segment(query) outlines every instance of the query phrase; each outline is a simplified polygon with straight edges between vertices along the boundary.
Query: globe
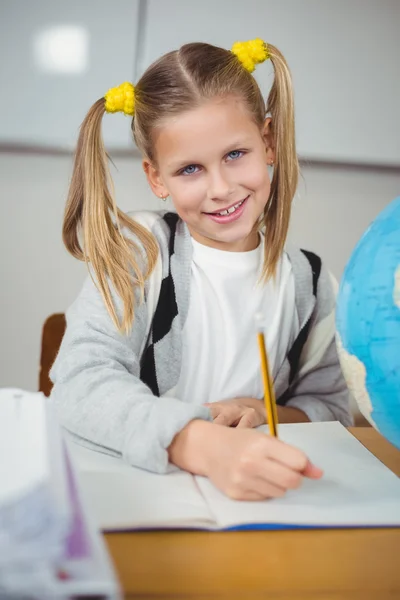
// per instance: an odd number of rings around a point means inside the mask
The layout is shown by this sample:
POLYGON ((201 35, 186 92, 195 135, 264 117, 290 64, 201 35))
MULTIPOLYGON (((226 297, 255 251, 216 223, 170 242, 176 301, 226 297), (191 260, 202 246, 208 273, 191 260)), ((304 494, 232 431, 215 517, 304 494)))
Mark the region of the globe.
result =
POLYGON ((345 269, 340 285, 337 302, 336 320, 338 353, 343 373, 349 389, 354 397, 361 412, 372 425, 396 447, 400 449, 400 196, 383 210, 369 227, 355 248, 345 269))

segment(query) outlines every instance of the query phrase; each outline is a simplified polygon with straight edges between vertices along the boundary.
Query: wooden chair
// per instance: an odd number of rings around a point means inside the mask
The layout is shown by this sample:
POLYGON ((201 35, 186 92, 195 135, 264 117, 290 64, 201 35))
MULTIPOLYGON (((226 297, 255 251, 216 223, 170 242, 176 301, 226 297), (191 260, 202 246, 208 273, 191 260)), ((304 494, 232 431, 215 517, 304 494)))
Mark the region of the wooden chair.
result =
POLYGON ((58 314, 54 314, 48 317, 44 324, 42 334, 39 380, 39 391, 43 392, 46 396, 49 396, 52 388, 52 382, 50 381, 49 374, 50 370, 57 355, 66 327, 66 321, 65 316, 62 312, 58 314))

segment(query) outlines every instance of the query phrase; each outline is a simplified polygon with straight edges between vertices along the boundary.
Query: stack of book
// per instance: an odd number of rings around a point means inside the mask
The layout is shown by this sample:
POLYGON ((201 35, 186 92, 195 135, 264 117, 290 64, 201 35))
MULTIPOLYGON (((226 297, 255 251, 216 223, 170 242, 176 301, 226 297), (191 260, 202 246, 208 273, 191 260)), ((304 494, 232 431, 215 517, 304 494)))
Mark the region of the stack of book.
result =
POLYGON ((0 389, 0 599, 32 599, 103 598, 112 600, 120 598, 119 587, 101 535, 94 526, 86 508, 80 489, 79 478, 50 401, 40 393, 30 393, 15 389, 0 389))

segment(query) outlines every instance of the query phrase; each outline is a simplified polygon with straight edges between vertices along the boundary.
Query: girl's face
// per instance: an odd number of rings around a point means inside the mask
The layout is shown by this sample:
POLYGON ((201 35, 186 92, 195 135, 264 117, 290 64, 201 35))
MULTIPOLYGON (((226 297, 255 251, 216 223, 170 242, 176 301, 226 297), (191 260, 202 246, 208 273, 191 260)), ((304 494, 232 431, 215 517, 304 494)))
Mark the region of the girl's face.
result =
POLYGON ((209 101, 199 107, 172 118, 157 131, 155 138, 156 168, 145 160, 143 165, 153 191, 158 195, 170 195, 178 215, 187 225, 193 238, 204 245, 227 251, 246 251, 254 249, 258 244, 257 222, 263 212, 270 193, 270 182, 267 167, 275 158, 269 128, 269 118, 265 123, 262 132, 253 120, 242 102, 234 97, 209 101))

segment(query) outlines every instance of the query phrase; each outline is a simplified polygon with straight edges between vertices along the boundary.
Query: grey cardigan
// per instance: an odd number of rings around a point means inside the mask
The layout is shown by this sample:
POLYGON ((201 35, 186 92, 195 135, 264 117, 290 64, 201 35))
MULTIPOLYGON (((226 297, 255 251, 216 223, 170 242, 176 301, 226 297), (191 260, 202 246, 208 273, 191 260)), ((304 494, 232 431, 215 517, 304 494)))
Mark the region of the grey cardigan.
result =
MULTIPOLYGON (((180 375, 182 346, 182 332, 189 306, 192 244, 187 226, 173 213, 139 213, 131 215, 154 234, 160 249, 156 267, 146 283, 145 301, 137 306, 133 328, 127 336, 119 333, 110 319, 101 296, 92 279, 88 277, 79 296, 67 312, 67 329, 58 355, 51 371, 53 384, 52 397, 57 405, 61 423, 77 442, 100 451, 121 456, 132 465, 161 473, 170 470, 167 449, 176 434, 193 418, 211 420, 209 408, 186 403, 173 396, 180 375)), ((297 249, 287 249, 295 280, 296 308, 300 325, 300 333, 279 369, 274 383, 279 404, 300 408, 314 421, 337 420, 348 426, 352 423, 347 389, 339 365, 335 343, 335 324, 334 320, 335 298, 331 277, 315 254, 297 249)), ((120 315, 122 310, 120 299, 114 296, 120 315)))

